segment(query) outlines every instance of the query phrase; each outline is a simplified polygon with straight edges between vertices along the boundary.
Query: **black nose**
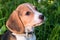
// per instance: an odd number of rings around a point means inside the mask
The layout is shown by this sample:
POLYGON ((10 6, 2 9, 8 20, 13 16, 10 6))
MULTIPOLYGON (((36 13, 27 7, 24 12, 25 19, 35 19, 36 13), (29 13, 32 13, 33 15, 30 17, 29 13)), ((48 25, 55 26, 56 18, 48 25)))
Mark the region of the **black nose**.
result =
POLYGON ((44 19, 44 15, 39 15, 39 19, 43 19, 42 20, 44 19))

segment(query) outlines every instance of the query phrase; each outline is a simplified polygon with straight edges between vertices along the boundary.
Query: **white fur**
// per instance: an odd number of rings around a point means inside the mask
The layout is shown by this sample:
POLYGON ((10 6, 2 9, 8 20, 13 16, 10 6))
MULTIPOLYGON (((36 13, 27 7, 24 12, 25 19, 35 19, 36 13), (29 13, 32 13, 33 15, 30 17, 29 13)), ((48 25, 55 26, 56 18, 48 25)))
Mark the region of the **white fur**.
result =
POLYGON ((15 35, 17 40, 36 40, 36 36, 34 34, 30 35, 29 34, 26 38, 26 34, 17 34, 13 33, 11 34, 15 35))

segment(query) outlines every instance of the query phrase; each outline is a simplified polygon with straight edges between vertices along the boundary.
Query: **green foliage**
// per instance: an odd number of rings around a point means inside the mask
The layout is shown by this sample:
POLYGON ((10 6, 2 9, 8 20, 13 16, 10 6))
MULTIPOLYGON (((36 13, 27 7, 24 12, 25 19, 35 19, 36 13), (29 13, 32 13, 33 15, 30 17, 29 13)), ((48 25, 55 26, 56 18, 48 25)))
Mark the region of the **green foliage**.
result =
POLYGON ((29 2, 30 3, 31 3, 36 6, 38 11, 42 13, 46 16, 46 20, 44 24, 35 28, 35 32, 37 39, 38 40, 60 40, 60 0, 40 0, 42 1, 34 0, 17 0, 19 1, 15 0, 0 0, 0 35, 4 34, 7 29, 6 26, 6 22, 10 15, 13 11, 14 10, 15 10, 17 6, 23 3, 29 2))
POLYGON ((1 36, 4 32, 5 31, 7 30, 6 26, 4 24, 0 30, 0 32, 1 36))
POLYGON ((60 25, 59 24, 55 24, 55 28, 53 29, 49 38, 49 40, 60 40, 60 25))

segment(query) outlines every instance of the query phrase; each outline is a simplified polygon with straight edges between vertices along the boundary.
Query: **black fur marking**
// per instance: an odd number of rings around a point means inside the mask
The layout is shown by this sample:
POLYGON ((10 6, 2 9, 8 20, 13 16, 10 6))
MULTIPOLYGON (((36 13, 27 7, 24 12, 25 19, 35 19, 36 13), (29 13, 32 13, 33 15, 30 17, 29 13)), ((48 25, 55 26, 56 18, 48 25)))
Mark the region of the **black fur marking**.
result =
POLYGON ((8 31, 3 35, 1 40, 10 40, 10 36, 11 37, 17 38, 15 36, 11 34, 13 32, 8 31))

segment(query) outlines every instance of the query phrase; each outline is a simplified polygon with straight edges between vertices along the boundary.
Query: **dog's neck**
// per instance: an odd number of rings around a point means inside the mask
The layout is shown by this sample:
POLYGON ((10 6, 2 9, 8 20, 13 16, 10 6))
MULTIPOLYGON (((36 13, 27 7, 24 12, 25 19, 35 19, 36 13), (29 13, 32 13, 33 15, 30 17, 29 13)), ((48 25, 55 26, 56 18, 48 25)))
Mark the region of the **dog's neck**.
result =
POLYGON ((25 36, 25 34, 18 34, 12 33, 16 38, 16 40, 23 40, 21 38, 25 36))
POLYGON ((22 34, 18 34, 12 33, 16 38, 16 40, 28 39, 26 40, 30 39, 29 40, 33 37, 34 33, 28 34, 26 36, 26 33, 22 34))
POLYGON ((30 38, 33 37, 34 32, 34 28, 29 27, 31 28, 27 27, 25 27, 25 32, 22 34, 11 33, 17 38, 15 39, 20 40, 24 39, 24 38, 28 39, 32 39, 30 38), (21 38, 22 38, 22 39, 21 39, 21 38))

